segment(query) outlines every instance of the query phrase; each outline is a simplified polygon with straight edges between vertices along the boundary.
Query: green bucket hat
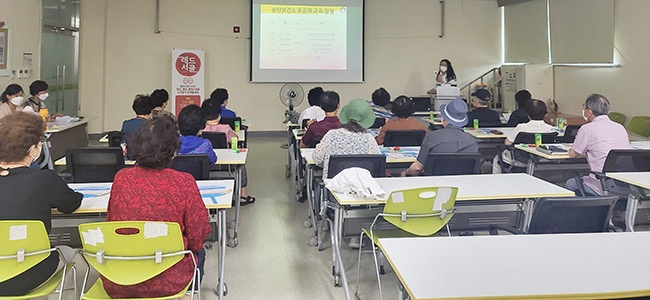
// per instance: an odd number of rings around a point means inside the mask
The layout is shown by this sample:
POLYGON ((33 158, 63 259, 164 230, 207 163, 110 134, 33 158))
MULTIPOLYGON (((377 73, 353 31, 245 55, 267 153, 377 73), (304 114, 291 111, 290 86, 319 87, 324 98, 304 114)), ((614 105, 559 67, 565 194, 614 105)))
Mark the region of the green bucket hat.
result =
POLYGON ((364 128, 368 129, 374 124, 375 120, 375 115, 367 101, 363 99, 354 99, 349 102, 341 111, 339 117, 341 124, 347 124, 351 120, 355 121, 364 128))

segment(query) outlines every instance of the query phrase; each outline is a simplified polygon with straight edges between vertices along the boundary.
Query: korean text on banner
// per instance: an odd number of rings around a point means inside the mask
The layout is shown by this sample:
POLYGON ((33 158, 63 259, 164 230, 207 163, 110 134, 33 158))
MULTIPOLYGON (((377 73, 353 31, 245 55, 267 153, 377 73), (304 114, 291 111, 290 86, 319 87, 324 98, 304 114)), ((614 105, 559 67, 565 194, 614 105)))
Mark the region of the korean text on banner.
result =
POLYGON ((172 51, 172 107, 173 113, 178 114, 183 107, 192 104, 200 105, 204 91, 204 50, 196 50, 174 49, 172 51))

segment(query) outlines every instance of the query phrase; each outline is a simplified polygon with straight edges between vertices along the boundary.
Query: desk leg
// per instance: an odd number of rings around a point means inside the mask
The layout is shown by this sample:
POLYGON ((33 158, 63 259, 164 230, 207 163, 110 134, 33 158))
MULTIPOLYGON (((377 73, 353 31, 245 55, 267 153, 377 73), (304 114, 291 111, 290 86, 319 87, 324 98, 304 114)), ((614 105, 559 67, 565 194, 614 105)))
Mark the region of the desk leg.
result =
MULTIPOLYGON (((312 166, 308 165, 307 166, 307 187, 306 189, 308 206, 309 212, 308 217, 310 220, 310 226, 311 226, 315 229, 317 228, 316 219, 314 212, 314 200, 313 181, 314 177, 313 173, 314 173, 312 166)), ((317 231, 314 233, 317 234, 317 231)))
POLYGON ((287 146, 287 151, 288 157, 287 164, 285 167, 285 175, 287 178, 291 176, 291 161, 292 163, 291 152, 293 151, 292 140, 292 132, 290 128, 291 127, 289 127, 287 135, 288 139, 286 140, 288 141, 287 146))
POLYGON ((526 173, 529 175, 533 176, 534 174, 535 165, 535 161, 533 157, 532 156, 534 155, 529 155, 529 159, 528 160, 526 173))
POLYGON ((233 193, 235 200, 235 216, 233 232, 233 237, 232 242, 230 246, 234 248, 238 246, 238 231, 239 223, 240 207, 241 191, 242 169, 242 165, 236 165, 235 174, 235 185, 233 193))
POLYGON ((218 280, 217 291, 218 299, 222 300, 226 293, 225 288, 225 262, 226 240, 226 228, 227 224, 226 217, 226 212, 223 208, 218 211, 219 224, 218 227, 219 244, 218 271, 218 280))
POLYGON ((534 202, 536 202, 532 199, 529 198, 524 200, 523 208, 524 216, 524 221, 520 229, 527 233, 531 221, 534 207, 534 202))
POLYGON ((632 194, 629 194, 628 197, 625 214, 625 218, 626 232, 634 232, 634 225, 637 211, 638 203, 638 197, 632 194))
POLYGON ((340 250, 341 246, 342 226, 343 212, 344 214, 343 207, 339 205, 335 210, 335 214, 334 227, 331 234, 333 239, 333 243, 332 247, 333 251, 334 263, 333 267, 334 283, 335 286, 340 286, 342 284, 347 300, 351 299, 349 290, 348 283, 342 259, 342 255, 340 250))

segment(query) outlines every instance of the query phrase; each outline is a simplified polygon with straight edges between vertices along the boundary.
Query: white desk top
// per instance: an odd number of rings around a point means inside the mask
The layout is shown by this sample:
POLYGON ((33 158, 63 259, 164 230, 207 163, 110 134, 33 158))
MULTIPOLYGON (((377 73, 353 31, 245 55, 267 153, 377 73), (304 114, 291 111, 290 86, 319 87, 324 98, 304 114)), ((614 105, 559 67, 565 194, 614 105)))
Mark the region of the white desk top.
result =
MULTIPOLYGON (((457 201, 484 200, 511 199, 551 197, 570 197, 575 196, 574 192, 527 174, 518 173, 510 174, 489 174, 445 176, 423 176, 375 178, 377 182, 388 195, 393 191, 423 187, 440 186, 447 186, 458 187, 457 201)), ((383 204, 386 199, 361 199, 354 195, 332 193, 341 205, 354 205, 383 204)))
MULTIPOLYGON (((244 130, 241 130, 237 132, 236 133, 238 137, 238 141, 242 141, 242 142, 246 140, 245 137, 246 137, 245 132, 244 130)), ((99 140, 100 143, 108 143, 108 134, 102 136, 99 140)), ((230 142, 229 140, 228 142, 230 142)))
POLYGON ((47 126, 46 133, 55 133, 59 132, 64 131, 71 128, 82 125, 87 124, 88 120, 86 119, 82 119, 82 120, 68 124, 64 125, 56 125, 53 123, 48 123, 47 126))
MULTIPOLYGON (((415 161, 419 152, 420 147, 399 147, 399 150, 395 150, 395 147, 382 147, 382 153, 387 157, 386 160, 387 163, 411 163, 415 161)), ((306 161, 308 165, 314 165, 315 161, 313 160, 312 155, 315 149, 313 148, 300 148, 300 154, 302 158, 306 161)))
POLYGON ((432 119, 429 117, 422 117, 421 119, 426 122, 430 124, 438 126, 442 126, 443 125, 441 117, 434 117, 434 119, 432 119))
POLYGON ((640 187, 644 189, 650 189, 650 172, 610 172, 606 173, 607 177, 640 187))
MULTIPOLYGON (((230 149, 213 149, 217 156, 217 160, 216 165, 244 165, 246 162, 248 151, 248 149, 241 148, 239 154, 230 149)), ((54 166, 66 166, 66 158, 64 157, 55 161, 54 166)), ((125 160, 125 165, 130 166, 136 165, 134 160, 125 160)))
POLYGON ((463 130, 478 139, 504 139, 515 129, 512 127, 491 127, 489 128, 482 128, 476 129, 470 128, 466 128, 463 130), (496 130, 502 133, 491 133, 492 130, 496 130))
MULTIPOLYGON (((557 160, 570 159, 568 152, 564 153, 560 153, 548 154, 537 150, 535 146, 536 145, 518 144, 514 146, 515 148, 526 152, 546 159, 553 160, 557 160)), ((561 146, 565 148, 570 148, 572 144, 546 144, 551 145, 561 146)))
MULTIPOLYGON (((87 183, 69 184, 69 187, 76 191, 85 194, 81 205, 74 213, 95 213, 106 212, 110 194, 110 190, 112 183, 87 183)), ((197 182, 201 194, 207 209, 219 209, 230 208, 232 203, 234 180, 205 180, 197 182)))
POLYGON ((452 237, 397 238, 379 239, 379 246, 402 282, 412 299, 439 299, 464 298, 520 299, 539 298, 549 299, 568 298, 572 299, 617 298, 650 295, 650 286, 645 272, 650 266, 650 260, 644 259, 650 251, 650 232, 627 233, 554 234, 544 235, 515 235, 452 237), (625 255, 615 255, 623 249, 624 244, 625 255))

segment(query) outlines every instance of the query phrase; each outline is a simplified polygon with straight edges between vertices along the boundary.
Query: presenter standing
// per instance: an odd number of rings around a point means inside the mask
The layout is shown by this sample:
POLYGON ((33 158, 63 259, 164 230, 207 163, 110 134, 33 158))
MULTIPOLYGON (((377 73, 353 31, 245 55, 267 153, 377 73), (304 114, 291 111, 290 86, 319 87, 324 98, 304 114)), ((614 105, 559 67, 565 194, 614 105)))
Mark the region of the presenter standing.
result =
POLYGON ((447 84, 456 85, 457 83, 456 76, 455 72, 451 63, 448 59, 442 59, 439 64, 439 69, 436 73, 436 86, 427 92, 428 94, 432 95, 436 94, 436 87, 442 84, 447 84))

